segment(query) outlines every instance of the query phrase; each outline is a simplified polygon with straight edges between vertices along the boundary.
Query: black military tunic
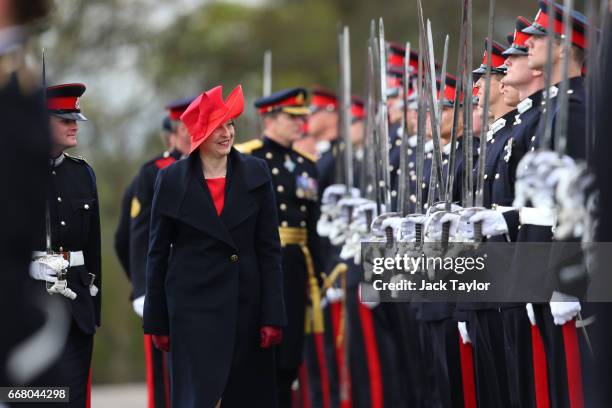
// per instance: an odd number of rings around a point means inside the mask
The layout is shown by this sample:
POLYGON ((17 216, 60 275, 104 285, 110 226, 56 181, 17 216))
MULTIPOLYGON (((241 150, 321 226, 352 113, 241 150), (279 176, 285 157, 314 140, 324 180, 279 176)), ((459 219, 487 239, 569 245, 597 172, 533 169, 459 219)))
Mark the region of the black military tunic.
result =
MULTIPOLYGON (((270 168, 278 206, 279 224, 281 228, 305 228, 308 235, 308 247, 312 255, 316 276, 322 271, 318 236, 316 232, 316 225, 320 214, 318 203, 317 169, 314 161, 304 154, 283 146, 264 136, 263 141, 256 140, 237 146, 239 150, 265 160, 270 168)), ((278 364, 281 370, 296 370, 302 360, 302 351, 304 339, 304 327, 305 307, 307 300, 307 283, 308 275, 304 256, 299 245, 286 245, 282 247, 283 262, 285 303, 287 311, 288 325, 283 332, 283 341, 279 347, 278 364)))
MULTIPOLYGON (((77 294, 76 299, 71 300, 58 294, 53 295, 64 302, 71 312, 72 322, 65 348, 57 365, 61 368, 62 375, 56 378, 57 384, 39 384, 49 386, 70 386, 70 407, 83 407, 87 398, 87 387, 93 347, 93 336, 101 320, 101 244, 99 206, 95 176, 93 170, 85 160, 62 153, 58 158, 51 160, 48 171, 50 175, 47 198, 49 204, 51 244, 51 249, 55 252, 75 252, 82 251, 84 264, 68 268, 67 278, 68 287, 77 294), (92 283, 99 289, 96 295, 92 296, 92 283)), ((45 251, 46 243, 45 228, 37 233, 36 245, 37 251, 45 251)), ((46 282, 39 282, 38 290, 45 293, 46 282)))
POLYGON ((115 251, 122 267, 128 279, 131 280, 129 247, 130 245, 130 214, 131 204, 134 194, 134 190, 136 179, 134 179, 129 184, 124 193, 121 201, 119 221, 115 232, 114 243, 115 251))

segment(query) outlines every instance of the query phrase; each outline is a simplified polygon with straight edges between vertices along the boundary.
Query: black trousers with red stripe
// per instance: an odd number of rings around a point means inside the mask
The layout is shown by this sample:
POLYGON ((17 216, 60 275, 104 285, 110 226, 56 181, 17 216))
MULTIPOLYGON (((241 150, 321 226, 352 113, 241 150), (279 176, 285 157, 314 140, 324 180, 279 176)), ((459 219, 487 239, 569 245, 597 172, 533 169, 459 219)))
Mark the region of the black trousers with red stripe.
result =
POLYGON ((145 346, 146 372, 148 399, 148 408, 170 408, 170 398, 168 361, 166 353, 157 349, 152 342, 151 335, 144 335, 145 346))
MULTIPOLYGON (((77 408, 82 408, 89 407, 90 399, 90 371, 93 347, 93 335, 85 334, 73 321, 71 325, 70 329, 64 349, 58 360, 49 371, 53 373, 53 376, 46 374, 30 386, 49 387, 69 387, 69 403, 50 403, 49 405, 54 407, 77 408)), ((40 407, 40 403, 19 403, 14 406, 20 408, 31 407, 33 408, 40 407)))

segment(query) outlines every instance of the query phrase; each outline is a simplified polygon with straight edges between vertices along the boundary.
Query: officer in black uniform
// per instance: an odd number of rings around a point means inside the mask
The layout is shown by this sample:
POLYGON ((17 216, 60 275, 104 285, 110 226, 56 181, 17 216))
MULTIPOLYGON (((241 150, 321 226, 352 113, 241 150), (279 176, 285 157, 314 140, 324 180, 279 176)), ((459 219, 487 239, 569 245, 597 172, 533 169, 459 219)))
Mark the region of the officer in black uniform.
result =
POLYGON ((313 310, 313 324, 308 324, 316 334, 322 331, 322 316, 318 307, 318 275, 322 270, 319 249, 319 239, 315 229, 319 217, 317 169, 314 158, 292 149, 292 143, 301 137, 304 122, 309 111, 305 104, 307 93, 305 89, 294 88, 281 91, 255 101, 255 106, 262 118, 264 136, 262 141, 258 139, 236 146, 238 150, 266 160, 270 169, 276 194, 280 226, 279 231, 281 240, 283 260, 285 301, 287 310, 288 324, 284 332, 284 339, 279 347, 277 360, 278 372, 279 399, 281 407, 291 407, 291 385, 297 377, 298 369, 303 357, 305 307, 310 298, 313 310))
MULTIPOLYGON (((138 316, 142 317, 146 290, 146 262, 149 245, 149 232, 151 208, 154 194, 154 187, 158 172, 188 154, 190 149, 190 136, 184 123, 179 118, 194 98, 190 97, 174 101, 167 106, 168 116, 168 121, 164 121, 168 133, 166 142, 168 149, 145 163, 141 168, 133 183, 134 189, 131 199, 130 212, 129 266, 133 290, 132 297, 133 309, 138 316)), ((166 353, 154 347, 150 335, 144 334, 145 348, 145 357, 147 372, 147 385, 149 389, 148 395, 153 395, 153 401, 149 401, 149 405, 153 407, 169 407, 169 378, 166 357, 166 353)))
POLYGON ((94 171, 82 157, 71 157, 63 151, 77 145, 78 121, 88 120, 80 113, 79 98, 85 91, 85 84, 72 83, 48 87, 47 92, 47 107, 51 117, 52 141, 48 172, 50 177, 45 215, 46 227, 37 232, 36 247, 30 267, 30 274, 33 279, 40 281, 38 291, 60 297, 68 304, 72 315, 71 327, 65 347, 57 364, 63 371, 56 384, 40 384, 48 386, 70 386, 70 407, 84 407, 90 395, 90 369, 95 329, 100 325, 101 301, 101 246, 99 204, 94 171))

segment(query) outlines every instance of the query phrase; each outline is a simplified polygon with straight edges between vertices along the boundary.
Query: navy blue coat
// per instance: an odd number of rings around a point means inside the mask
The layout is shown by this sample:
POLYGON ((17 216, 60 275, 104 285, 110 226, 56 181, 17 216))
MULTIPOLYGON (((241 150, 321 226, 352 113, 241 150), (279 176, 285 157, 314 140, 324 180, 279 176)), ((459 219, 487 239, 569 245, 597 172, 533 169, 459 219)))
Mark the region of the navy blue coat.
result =
POLYGON ((199 156, 193 155, 160 171, 156 183, 151 216, 150 239, 147 267, 147 283, 144 313, 144 333, 170 336, 171 382, 172 406, 184 408, 213 408, 221 397, 224 407, 276 407, 274 349, 260 349, 260 327, 264 325, 285 326, 286 320, 284 303, 278 220, 270 173, 265 162, 259 159, 245 156, 232 149, 229 156, 224 209, 219 217, 202 173, 199 156))

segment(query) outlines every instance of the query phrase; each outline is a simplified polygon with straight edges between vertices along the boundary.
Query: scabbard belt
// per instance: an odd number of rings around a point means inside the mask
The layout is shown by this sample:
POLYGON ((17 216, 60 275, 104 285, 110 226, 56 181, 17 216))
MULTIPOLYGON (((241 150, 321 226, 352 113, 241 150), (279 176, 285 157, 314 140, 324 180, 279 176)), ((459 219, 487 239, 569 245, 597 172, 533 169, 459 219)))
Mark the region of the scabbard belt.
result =
POLYGON ((289 245, 299 245, 305 260, 308 277, 308 281, 311 303, 306 309, 306 326, 305 331, 308 333, 322 333, 324 330, 323 315, 321 307, 321 295, 319 285, 316 276, 312 256, 307 245, 308 239, 308 234, 306 228, 288 227, 279 227, 279 234, 282 247, 289 245))

